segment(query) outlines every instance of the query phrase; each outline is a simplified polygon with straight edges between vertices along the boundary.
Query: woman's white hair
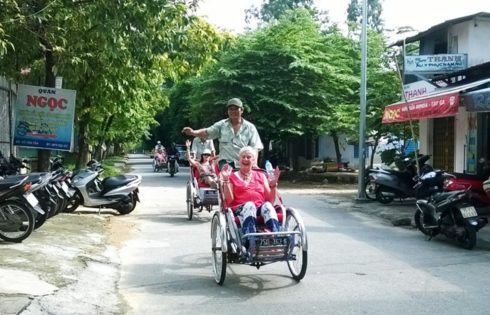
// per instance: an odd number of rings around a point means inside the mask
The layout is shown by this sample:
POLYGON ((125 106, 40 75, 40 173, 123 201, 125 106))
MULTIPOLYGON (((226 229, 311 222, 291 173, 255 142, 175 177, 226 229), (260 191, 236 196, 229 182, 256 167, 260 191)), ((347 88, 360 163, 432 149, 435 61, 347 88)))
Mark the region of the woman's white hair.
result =
POLYGON ((255 160, 257 157, 257 150, 256 150, 250 146, 246 146, 242 148, 241 148, 239 152, 239 155, 241 158, 242 154, 247 153, 251 154, 254 158, 255 160))

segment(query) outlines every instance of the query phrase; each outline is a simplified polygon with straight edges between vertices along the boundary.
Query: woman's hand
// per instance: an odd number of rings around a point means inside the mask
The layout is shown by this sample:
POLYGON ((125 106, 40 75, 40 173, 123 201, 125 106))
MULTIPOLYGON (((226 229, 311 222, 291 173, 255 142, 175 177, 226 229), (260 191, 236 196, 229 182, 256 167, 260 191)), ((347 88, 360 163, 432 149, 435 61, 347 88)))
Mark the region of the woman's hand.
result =
POLYGON ((224 164, 220 172, 220 176, 222 181, 228 181, 232 171, 232 168, 230 167, 228 163, 224 164))
POLYGON ((186 140, 186 144, 185 142, 187 148, 189 149, 191 145, 191 141, 190 140, 186 140))
POLYGON ((271 175, 269 179, 269 183, 270 187, 276 187, 280 176, 281 171, 280 170, 278 166, 274 169, 274 171, 271 175))

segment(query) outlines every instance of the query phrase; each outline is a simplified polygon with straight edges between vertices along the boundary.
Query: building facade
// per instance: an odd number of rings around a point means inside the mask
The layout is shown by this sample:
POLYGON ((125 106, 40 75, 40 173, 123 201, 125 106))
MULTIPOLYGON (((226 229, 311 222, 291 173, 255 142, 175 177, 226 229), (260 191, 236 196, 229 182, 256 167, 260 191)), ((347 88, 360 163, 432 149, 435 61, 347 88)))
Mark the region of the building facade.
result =
MULTIPOLYGON (((422 82, 431 84, 434 88, 420 96, 386 106, 382 122, 391 123, 418 119, 420 134, 420 152, 432 155, 433 167, 453 172, 480 174, 483 162, 490 159, 490 143, 488 134, 490 118, 490 53, 487 48, 490 44, 490 13, 482 12, 475 14, 450 20, 432 27, 425 31, 396 43, 394 45, 403 47, 404 52, 410 44, 418 44, 418 55, 407 52, 404 56, 404 83, 422 82)), ((412 91, 410 95, 418 95, 412 91)))

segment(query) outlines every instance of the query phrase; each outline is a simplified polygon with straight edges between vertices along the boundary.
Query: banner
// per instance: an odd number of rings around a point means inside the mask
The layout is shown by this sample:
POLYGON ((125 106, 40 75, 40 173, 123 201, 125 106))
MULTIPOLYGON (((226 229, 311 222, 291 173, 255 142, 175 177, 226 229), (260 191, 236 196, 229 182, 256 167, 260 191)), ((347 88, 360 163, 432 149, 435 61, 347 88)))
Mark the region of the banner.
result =
POLYGON ((396 103, 385 107, 382 123, 391 123, 422 119, 427 118, 435 118, 456 115, 458 111, 459 101, 459 92, 453 92, 423 99, 396 103))
POLYGON ((73 147, 72 141, 75 110, 76 91, 72 90, 26 85, 19 85, 17 96, 17 100, 14 107, 15 122, 14 139, 14 145, 26 147, 57 150, 71 151, 73 147))

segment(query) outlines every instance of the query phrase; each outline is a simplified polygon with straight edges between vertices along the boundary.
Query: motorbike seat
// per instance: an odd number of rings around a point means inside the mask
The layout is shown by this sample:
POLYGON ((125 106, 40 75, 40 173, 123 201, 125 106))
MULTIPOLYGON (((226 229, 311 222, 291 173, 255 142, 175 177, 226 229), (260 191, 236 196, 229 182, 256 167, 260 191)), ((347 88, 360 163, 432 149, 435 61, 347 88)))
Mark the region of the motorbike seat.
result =
POLYGON ((131 182, 136 179, 136 176, 126 175, 121 175, 117 176, 107 177, 102 180, 103 191, 101 192, 104 193, 115 188, 123 186, 131 182))
POLYGON ((436 203, 444 200, 450 198, 457 196, 459 194, 463 193, 463 191, 451 191, 449 192, 442 192, 434 195, 433 198, 436 203))
POLYGON ((10 187, 18 184, 23 181, 26 177, 27 176, 9 176, 0 181, 0 191, 5 191, 10 189, 10 187))

